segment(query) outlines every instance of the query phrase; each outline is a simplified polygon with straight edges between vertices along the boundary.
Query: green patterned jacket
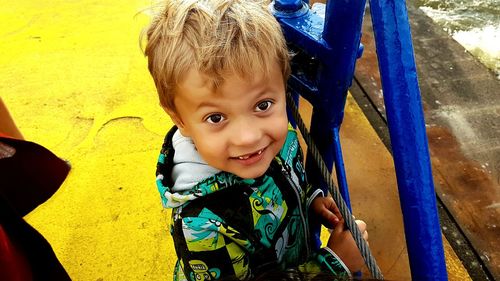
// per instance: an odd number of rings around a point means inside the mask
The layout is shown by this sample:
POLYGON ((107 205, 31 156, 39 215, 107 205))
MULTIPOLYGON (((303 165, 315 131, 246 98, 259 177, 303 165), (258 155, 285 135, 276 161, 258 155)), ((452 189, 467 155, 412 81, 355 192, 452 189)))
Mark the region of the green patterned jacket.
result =
POLYGON ((157 165, 157 186, 161 195, 163 206, 172 209, 172 217, 170 229, 178 259, 174 272, 174 280, 190 280, 194 281, 223 279, 228 278, 248 280, 267 270, 297 268, 302 271, 313 272, 327 271, 341 278, 351 276, 349 272, 337 256, 328 248, 312 249, 308 225, 308 207, 314 197, 322 194, 320 190, 314 190, 307 185, 303 164, 303 157, 295 130, 290 127, 285 143, 265 174, 257 179, 243 179, 226 172, 220 172, 199 182, 191 190, 181 193, 172 192, 169 187, 173 186, 171 178, 174 150, 172 146, 172 137, 176 130, 175 126, 166 136, 157 165))

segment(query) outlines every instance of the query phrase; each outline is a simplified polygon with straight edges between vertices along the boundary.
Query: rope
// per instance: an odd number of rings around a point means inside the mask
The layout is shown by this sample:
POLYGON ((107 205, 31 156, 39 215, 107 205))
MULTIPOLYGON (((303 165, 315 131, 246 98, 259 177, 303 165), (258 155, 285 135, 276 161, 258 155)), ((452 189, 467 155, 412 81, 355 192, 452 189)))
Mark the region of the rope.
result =
POLYGON ((298 126, 301 133, 305 140, 309 150, 312 154, 315 161, 321 172, 323 179, 328 184, 329 191, 337 205, 341 214, 345 220, 347 226, 350 231, 367 266, 371 273, 372 277, 383 281, 383 276, 368 246, 367 242, 363 239, 359 230, 345 202, 338 191, 332 179, 331 174, 323 160, 318 149, 315 145, 301 117, 297 107, 289 91, 287 94, 287 104, 291 107, 293 116, 298 126))

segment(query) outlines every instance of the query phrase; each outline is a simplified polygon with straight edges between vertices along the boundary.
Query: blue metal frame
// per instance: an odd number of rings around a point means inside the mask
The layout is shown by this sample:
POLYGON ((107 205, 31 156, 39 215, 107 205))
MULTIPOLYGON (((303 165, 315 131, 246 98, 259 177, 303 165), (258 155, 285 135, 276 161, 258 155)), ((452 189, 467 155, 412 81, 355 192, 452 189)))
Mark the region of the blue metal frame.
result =
POLYGON ((402 209, 411 270, 413 280, 447 280, 447 275, 443 247, 432 174, 421 98, 418 82, 410 30, 405 2, 401 0, 371 0, 370 7, 373 25, 385 103, 394 161, 398 183, 400 201, 402 209))
MULTIPOLYGON (((364 12, 365 0, 339 4, 335 1, 327 1, 325 18, 309 11, 308 2, 292 0, 276 0, 271 7, 282 27, 288 42, 301 51, 316 59, 319 63, 318 71, 313 79, 303 79, 299 73, 292 73, 288 86, 290 90, 303 96, 313 104, 313 111, 310 131, 329 168, 335 161, 337 174, 342 175, 339 186, 349 206, 348 191, 338 134, 343 118, 345 101, 348 89, 352 82, 356 58, 359 57, 359 50, 361 34, 362 18, 364 12), (335 22, 350 22, 348 25, 336 25, 335 22)), ((307 167, 310 179, 321 179, 317 169, 310 160, 307 167)), ((316 182, 326 191, 326 182, 316 182)))
MULTIPOLYGON (((433 183, 422 108, 405 2, 401 0, 371 0, 370 5, 372 16, 379 62, 399 191, 404 220, 406 239, 413 280, 447 280, 445 262, 433 183)), ((323 157, 327 166, 331 168, 335 164, 340 191, 349 206, 349 196, 339 137, 339 131, 343 118, 347 91, 351 84, 356 60, 362 51, 360 43, 362 23, 366 1, 362 0, 327 1, 324 18, 310 10, 307 1, 293 0, 275 0, 270 7, 281 25, 290 47, 298 53, 295 65, 292 60, 292 75, 287 85, 294 95, 303 95, 313 106, 313 114, 311 124, 311 134, 323 157), (310 61, 315 61, 313 76, 305 74, 300 57, 304 53, 310 61)), ((322 179, 312 160, 308 161, 307 171, 311 180, 322 179)), ((318 184, 326 191, 326 184, 322 181, 313 183, 318 184)))

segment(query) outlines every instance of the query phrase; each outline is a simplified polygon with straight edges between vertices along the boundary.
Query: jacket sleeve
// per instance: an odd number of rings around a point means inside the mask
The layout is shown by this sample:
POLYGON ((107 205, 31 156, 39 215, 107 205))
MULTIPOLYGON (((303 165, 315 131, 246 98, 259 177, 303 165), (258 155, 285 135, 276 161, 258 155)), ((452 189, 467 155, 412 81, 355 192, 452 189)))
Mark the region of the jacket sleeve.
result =
POLYGON ((339 279, 342 280, 349 280, 352 278, 351 273, 345 264, 341 260, 332 250, 327 247, 323 247, 316 251, 307 262, 300 266, 299 269, 302 273, 312 274, 320 272, 339 279))
POLYGON ((176 252, 179 259, 177 265, 176 280, 182 280, 184 275, 187 280, 197 281, 200 280, 211 280, 229 278, 236 278, 242 280, 248 279, 251 275, 249 263, 249 254, 252 250, 252 244, 248 239, 243 239, 239 233, 219 220, 205 218, 203 217, 186 217, 177 219, 174 223, 172 233, 176 252))

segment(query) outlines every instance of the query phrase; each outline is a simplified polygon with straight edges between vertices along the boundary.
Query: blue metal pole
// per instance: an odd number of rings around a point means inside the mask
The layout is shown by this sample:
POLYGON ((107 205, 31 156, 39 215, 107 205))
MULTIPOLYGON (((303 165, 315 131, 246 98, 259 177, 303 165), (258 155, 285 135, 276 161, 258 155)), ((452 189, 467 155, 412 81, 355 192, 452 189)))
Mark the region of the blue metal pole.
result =
POLYGON ((371 0, 370 5, 379 64, 392 148, 399 190, 400 202, 402 210, 411 271, 413 280, 447 280, 447 275, 441 234, 436 202, 423 112, 409 25, 406 6, 404 0, 371 0))
MULTIPOLYGON (((314 81, 305 81, 293 73, 288 86, 293 90, 304 89, 299 93, 307 98, 313 106, 310 132, 330 172, 335 162, 339 187, 346 203, 350 203, 345 171, 338 133, 343 119, 347 91, 351 84, 356 60, 359 56, 362 21, 366 0, 327 1, 324 19, 310 12, 306 1, 286 0, 275 0, 271 8, 282 26, 287 42, 292 44, 320 62, 317 74, 314 81)), ((317 166, 311 161, 307 161, 306 166, 308 177, 311 183, 320 186, 324 191, 328 189, 317 166)), ((317 228, 318 240, 319 245, 319 227, 317 228)), ((312 155, 308 155, 308 159, 312 159, 312 155)))
POLYGON ((335 167, 335 171, 336 171, 339 188, 340 193, 350 211, 352 212, 352 210, 346 175, 343 158, 340 140, 340 136, 339 129, 335 128, 333 131, 334 145, 335 167))

